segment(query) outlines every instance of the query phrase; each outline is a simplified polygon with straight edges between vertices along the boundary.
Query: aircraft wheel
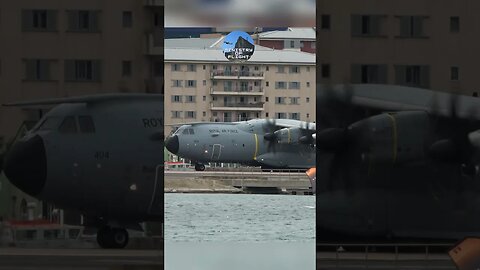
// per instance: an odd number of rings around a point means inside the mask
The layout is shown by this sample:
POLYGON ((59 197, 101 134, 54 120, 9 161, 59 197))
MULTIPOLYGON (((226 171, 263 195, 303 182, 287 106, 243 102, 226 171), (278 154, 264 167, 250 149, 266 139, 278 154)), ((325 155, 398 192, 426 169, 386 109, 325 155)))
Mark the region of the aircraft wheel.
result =
POLYGON ((205 169, 205 165, 203 164, 196 164, 195 166, 195 170, 198 171, 204 171, 205 169))
POLYGON ((127 231, 126 229, 116 228, 104 227, 100 229, 99 229, 97 233, 97 242, 101 248, 114 248, 119 249, 123 248, 127 245, 129 240, 129 236, 127 231))
POLYGON ((112 248, 116 248, 120 249, 123 248, 127 245, 129 240, 129 236, 127 230, 122 228, 116 228, 112 230, 111 236, 112 248))

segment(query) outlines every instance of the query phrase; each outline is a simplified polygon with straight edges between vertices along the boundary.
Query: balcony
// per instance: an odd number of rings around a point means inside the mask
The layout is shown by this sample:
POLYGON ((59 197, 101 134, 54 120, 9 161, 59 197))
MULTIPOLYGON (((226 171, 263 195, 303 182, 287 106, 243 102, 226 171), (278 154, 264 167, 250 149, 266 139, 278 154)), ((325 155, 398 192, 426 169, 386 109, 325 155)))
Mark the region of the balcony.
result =
POLYGON ((236 79, 244 80, 262 80, 266 77, 264 77, 264 72, 260 71, 233 71, 215 70, 211 72, 211 79, 238 80, 236 79))
POLYGON ((144 5, 150 7, 163 7, 164 5, 164 0, 144 0, 144 5))
POLYGON ((232 111, 263 111, 263 108, 264 102, 223 102, 215 101, 217 102, 212 102, 210 103, 211 107, 211 110, 232 111))
POLYGON ((149 55, 164 55, 164 46, 163 31, 159 29, 157 29, 152 32, 146 34, 146 54, 149 55))
POLYGON ((238 88, 234 87, 229 89, 222 88, 224 89, 217 89, 211 86, 210 91, 211 95, 218 95, 239 96, 263 96, 264 94, 263 87, 242 87, 238 88))

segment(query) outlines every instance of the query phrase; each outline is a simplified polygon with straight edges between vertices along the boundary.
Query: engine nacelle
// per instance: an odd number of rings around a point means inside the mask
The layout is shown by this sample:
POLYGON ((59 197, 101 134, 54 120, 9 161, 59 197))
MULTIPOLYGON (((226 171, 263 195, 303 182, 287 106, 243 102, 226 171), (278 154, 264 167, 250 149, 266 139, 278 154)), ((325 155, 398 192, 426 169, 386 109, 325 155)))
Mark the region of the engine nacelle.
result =
POLYGON ((274 132, 274 135, 277 140, 278 143, 299 143, 300 139, 304 134, 302 132, 300 128, 299 128, 293 127, 295 128, 283 128, 274 132))
POLYGON ((404 163, 409 162, 423 161, 427 156, 426 147, 427 139, 430 122, 429 116, 426 112, 420 111, 404 111, 406 112, 385 113, 368 118, 352 124, 349 128, 349 136, 368 156, 371 161, 378 162, 404 163))

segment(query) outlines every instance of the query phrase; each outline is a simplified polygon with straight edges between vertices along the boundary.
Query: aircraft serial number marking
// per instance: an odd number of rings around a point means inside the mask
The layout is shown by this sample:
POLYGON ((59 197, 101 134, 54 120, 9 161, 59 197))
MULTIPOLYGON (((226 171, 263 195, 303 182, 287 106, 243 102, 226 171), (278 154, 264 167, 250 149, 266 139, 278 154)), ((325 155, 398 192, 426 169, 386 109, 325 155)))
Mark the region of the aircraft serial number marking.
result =
POLYGON ((142 120, 144 127, 144 128, 148 128, 163 127, 163 120, 160 118, 143 118, 142 120))
POLYGON ((96 153, 95 151, 94 158, 98 160, 102 160, 109 159, 109 152, 107 151, 97 151, 96 153))
POLYGON ((216 129, 209 129, 209 132, 212 133, 238 133, 238 130, 234 129, 220 129, 222 130, 216 129))

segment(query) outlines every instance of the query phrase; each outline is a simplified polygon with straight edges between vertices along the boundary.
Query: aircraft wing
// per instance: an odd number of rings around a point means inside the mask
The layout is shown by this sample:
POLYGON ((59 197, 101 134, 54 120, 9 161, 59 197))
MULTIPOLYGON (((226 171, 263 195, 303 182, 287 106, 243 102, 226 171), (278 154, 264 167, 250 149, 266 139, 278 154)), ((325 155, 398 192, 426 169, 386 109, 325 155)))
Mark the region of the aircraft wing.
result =
POLYGON ((382 111, 395 111, 418 110, 426 111, 432 114, 443 116, 451 116, 452 100, 456 103, 456 115, 461 118, 465 118, 474 116, 475 119, 480 119, 480 111, 474 111, 474 109, 480 107, 480 99, 476 97, 465 96, 442 92, 436 92, 426 89, 402 86, 394 85, 368 84, 354 84, 346 85, 320 86, 319 93, 317 96, 317 106, 321 106, 321 102, 322 98, 329 94, 332 94, 340 99, 348 95, 352 96, 350 101, 354 107, 357 107, 382 111))
POLYGON ((73 97, 55 98, 51 98, 28 101, 15 102, 3 104, 3 106, 27 106, 46 105, 50 105, 66 103, 95 103, 114 100, 153 99, 163 99, 163 95, 159 94, 148 94, 126 93, 110 93, 112 94, 107 94, 89 95, 73 97))

